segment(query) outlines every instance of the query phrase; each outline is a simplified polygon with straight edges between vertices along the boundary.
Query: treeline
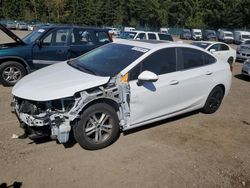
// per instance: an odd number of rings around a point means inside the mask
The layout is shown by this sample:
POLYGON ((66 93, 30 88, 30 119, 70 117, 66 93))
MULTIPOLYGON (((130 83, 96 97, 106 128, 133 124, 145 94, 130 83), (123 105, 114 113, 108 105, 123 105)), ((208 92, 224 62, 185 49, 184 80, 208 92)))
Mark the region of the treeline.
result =
POLYGON ((39 20, 43 22, 63 23, 82 24, 96 26, 127 26, 156 28, 163 27, 179 27, 202 28, 206 27, 215 28, 235 28, 250 27, 250 0, 0 0, 0 18, 16 19, 21 20, 39 20))

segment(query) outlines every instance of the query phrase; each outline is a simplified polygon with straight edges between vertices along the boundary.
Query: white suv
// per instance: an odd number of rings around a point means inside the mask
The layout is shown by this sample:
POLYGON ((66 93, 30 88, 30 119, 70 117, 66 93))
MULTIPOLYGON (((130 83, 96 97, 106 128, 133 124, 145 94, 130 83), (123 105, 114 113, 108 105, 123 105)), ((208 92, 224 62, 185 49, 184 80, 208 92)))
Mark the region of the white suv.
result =
POLYGON ((61 143, 68 142, 70 131, 73 130, 75 139, 83 148, 93 150, 103 148, 113 143, 119 136, 120 132, 195 110, 200 109, 205 113, 214 113, 219 107, 224 97, 228 94, 231 84, 231 73, 229 64, 222 61, 203 49, 188 44, 159 42, 153 41, 148 42, 121 40, 119 42, 108 44, 70 61, 56 64, 37 71, 26 76, 15 85, 12 91, 14 98, 13 106, 21 125, 25 129, 28 136, 33 139, 46 136, 56 139, 61 143))
POLYGON ((142 40, 158 40, 173 41, 173 39, 171 35, 170 34, 162 33, 153 32, 137 31, 127 31, 129 32, 125 32, 121 33, 120 38, 125 39, 142 40))

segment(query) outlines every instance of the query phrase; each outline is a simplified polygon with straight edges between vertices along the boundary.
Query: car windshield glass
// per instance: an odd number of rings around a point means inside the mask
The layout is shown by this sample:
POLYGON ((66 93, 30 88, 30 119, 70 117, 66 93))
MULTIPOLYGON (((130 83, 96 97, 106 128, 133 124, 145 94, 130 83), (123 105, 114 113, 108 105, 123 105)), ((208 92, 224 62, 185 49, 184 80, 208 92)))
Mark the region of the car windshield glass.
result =
POLYGON ((126 39, 133 39, 136 34, 136 32, 122 32, 119 38, 126 39))
POLYGON ((36 30, 32 32, 23 38, 23 41, 27 44, 29 44, 33 42, 41 36, 45 31, 45 29, 39 29, 37 30, 36 30))
POLYGON ((246 39, 250 39, 250 35, 242 35, 242 38, 246 39))
POLYGON ((232 37, 234 35, 227 33, 224 35, 227 37, 232 37))
POLYGON ((199 32, 194 32, 195 35, 201 35, 201 33, 199 32))
POLYGON ((116 44, 112 43, 114 44, 108 44, 104 46, 98 48, 88 53, 83 55, 78 58, 68 62, 69 65, 84 72, 86 72, 100 76, 114 76, 117 74, 149 50, 150 49, 120 44, 116 44))
POLYGON ((209 45, 209 43, 201 42, 195 42, 193 43, 192 44, 192 45, 200 47, 204 49, 206 49, 209 45))

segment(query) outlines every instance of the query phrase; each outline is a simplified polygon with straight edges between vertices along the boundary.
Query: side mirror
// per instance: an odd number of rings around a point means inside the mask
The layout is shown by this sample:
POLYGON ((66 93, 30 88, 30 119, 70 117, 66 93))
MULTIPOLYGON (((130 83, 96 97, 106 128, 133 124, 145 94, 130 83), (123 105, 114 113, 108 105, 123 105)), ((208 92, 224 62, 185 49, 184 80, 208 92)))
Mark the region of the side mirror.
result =
POLYGON ((208 50, 212 53, 217 52, 215 51, 217 50, 213 49, 208 50))
POLYGON ((138 81, 141 82, 156 82, 158 80, 158 76, 154 73, 149 71, 143 71, 138 77, 138 81))
POLYGON ((40 40, 36 40, 35 43, 40 49, 42 46, 41 41, 40 40))

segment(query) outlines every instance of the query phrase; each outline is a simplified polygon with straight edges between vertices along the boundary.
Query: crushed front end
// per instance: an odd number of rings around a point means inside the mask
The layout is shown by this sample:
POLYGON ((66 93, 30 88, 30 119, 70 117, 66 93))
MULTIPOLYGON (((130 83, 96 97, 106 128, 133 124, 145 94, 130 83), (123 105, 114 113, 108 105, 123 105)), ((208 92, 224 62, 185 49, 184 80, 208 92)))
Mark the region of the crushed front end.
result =
POLYGON ((12 105, 20 123, 21 127, 25 129, 25 133, 27 134, 30 139, 35 139, 45 137, 51 137, 52 139, 56 139, 61 143, 66 143, 69 138, 69 133, 71 129, 69 117, 68 113, 75 103, 75 99, 73 97, 55 100, 42 102, 34 101, 23 99, 14 96, 14 101, 12 105))
POLYGON ((87 105, 93 102, 103 100, 107 100, 112 101, 118 105, 117 114, 120 121, 121 130, 125 128, 130 124, 128 120, 130 115, 129 103, 130 99, 130 89, 128 83, 124 83, 120 81, 121 77, 110 79, 110 81, 107 84, 82 91, 75 93, 74 96, 56 100, 46 101, 41 102, 23 99, 15 96, 12 104, 13 110, 16 114, 20 122, 21 127, 25 129, 25 133, 27 134, 29 138, 34 139, 44 137, 51 137, 52 139, 56 139, 61 143, 65 143, 68 141, 70 132, 72 127, 79 117, 81 113, 87 105))

